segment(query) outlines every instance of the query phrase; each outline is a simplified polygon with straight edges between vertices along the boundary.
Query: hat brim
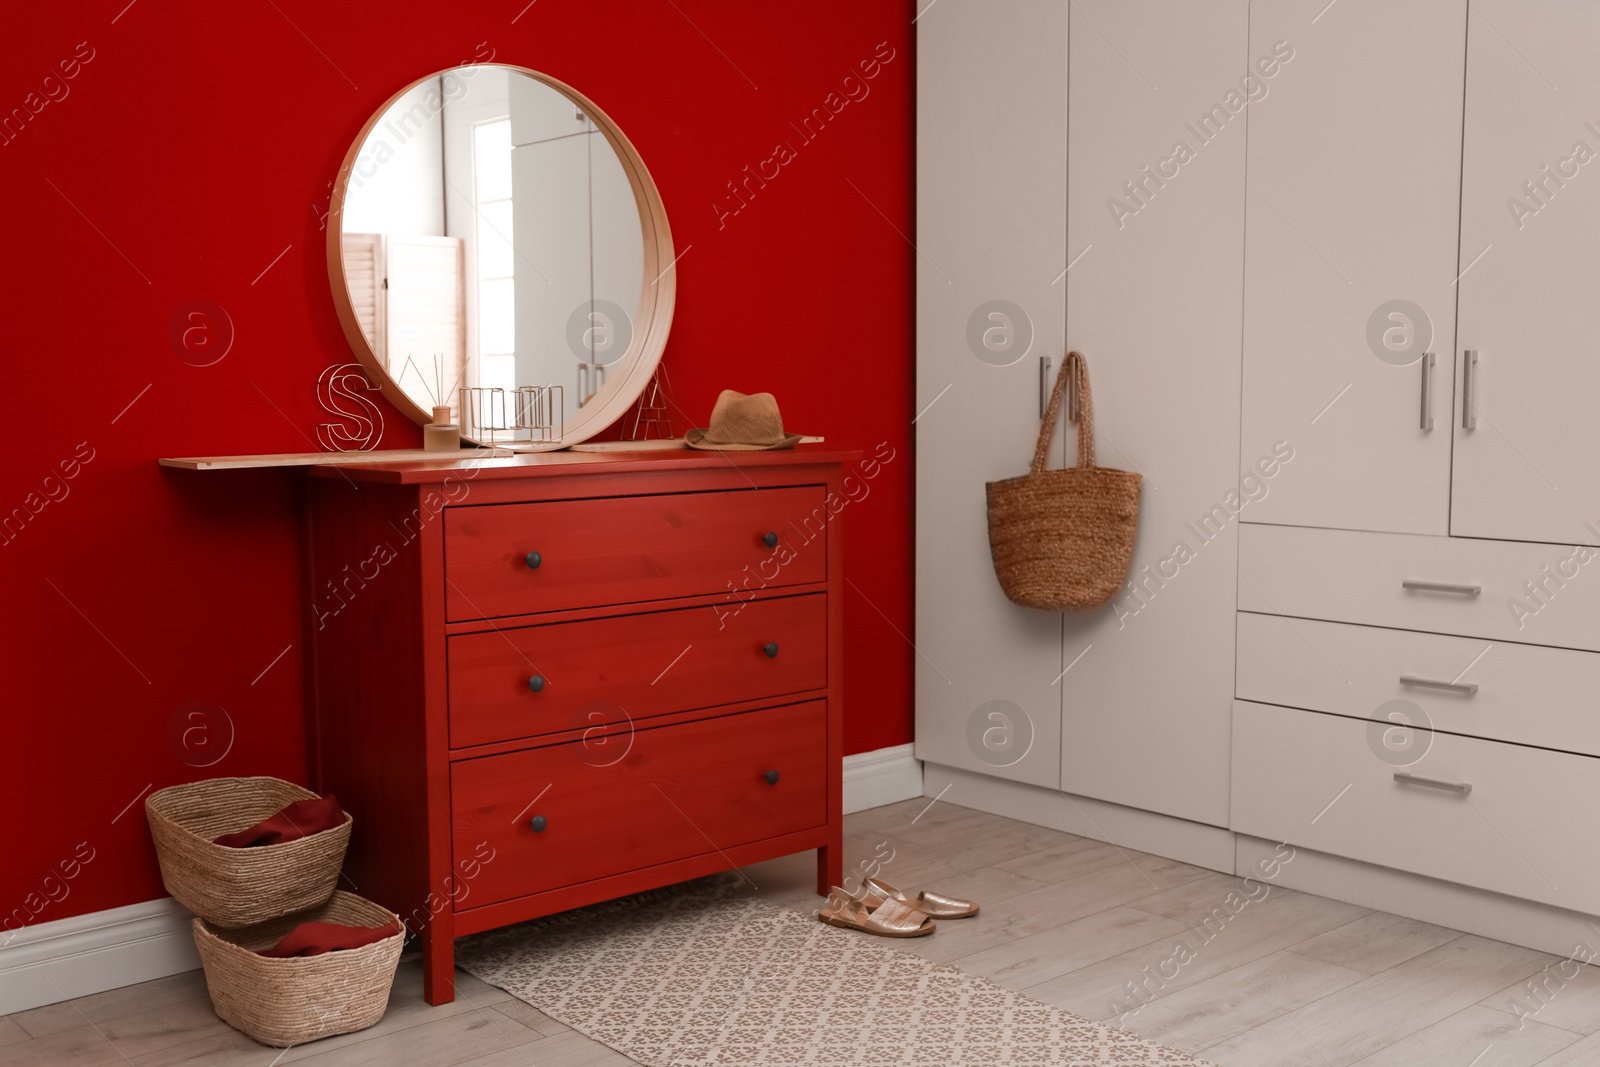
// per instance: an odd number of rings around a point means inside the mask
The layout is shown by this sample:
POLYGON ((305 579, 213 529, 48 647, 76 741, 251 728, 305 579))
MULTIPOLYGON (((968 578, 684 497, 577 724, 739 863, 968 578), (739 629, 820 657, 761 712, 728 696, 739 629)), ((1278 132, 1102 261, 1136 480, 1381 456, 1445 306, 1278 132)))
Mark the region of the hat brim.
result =
POLYGON ((684 438, 687 447, 703 450, 732 451, 755 451, 780 450, 794 448, 804 437, 800 434, 786 434, 778 443, 762 444, 738 442, 720 442, 709 438, 707 429, 696 428, 688 431, 684 438))

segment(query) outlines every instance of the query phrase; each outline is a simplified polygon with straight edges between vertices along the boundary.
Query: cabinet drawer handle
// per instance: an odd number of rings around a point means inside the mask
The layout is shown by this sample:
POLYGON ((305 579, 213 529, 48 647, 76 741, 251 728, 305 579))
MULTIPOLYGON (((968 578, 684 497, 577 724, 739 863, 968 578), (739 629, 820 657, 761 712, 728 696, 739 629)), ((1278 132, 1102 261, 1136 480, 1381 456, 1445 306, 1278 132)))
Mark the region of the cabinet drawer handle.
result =
POLYGON ((770 642, 765 645, 763 650, 768 658, 776 658, 779 651, 778 645, 774 642, 770 642))
POLYGON ((1434 353, 1425 353, 1421 361, 1422 368, 1421 373, 1421 414, 1420 429, 1431 432, 1434 428, 1434 422, 1432 406, 1433 373, 1436 357, 1434 353))
POLYGON ((1464 350, 1463 355, 1462 404, 1462 429, 1469 430, 1476 430, 1476 409, 1474 397, 1475 389, 1475 375, 1479 355, 1477 350, 1464 350))
POLYGON ((1448 682, 1407 675, 1403 675, 1399 679, 1400 684, 1407 686, 1436 689, 1462 693, 1470 696, 1475 695, 1479 688, 1478 683, 1468 683, 1448 682))
POLYGON ((763 543, 769 548, 776 548, 779 538, 777 532, 767 532, 762 538, 763 543))
POLYGON ((530 569, 538 569, 543 561, 540 552, 534 551, 526 554, 525 559, 526 566, 530 569))
POLYGON ((535 693, 541 692, 545 688, 546 680, 542 675, 534 675, 528 681, 528 688, 535 693))
POLYGON ((1481 585, 1474 584, 1444 583, 1406 579, 1401 582, 1404 589, 1458 594, 1474 597, 1479 595, 1482 590, 1481 585))
POLYGON ((537 833, 541 833, 546 829, 547 825, 546 817, 541 814, 530 819, 529 824, 532 830, 537 833))
POLYGON ((770 785, 775 785, 779 781, 780 775, 778 770, 774 769, 765 772, 763 776, 766 782, 770 785))
POLYGON ((1458 783, 1423 777, 1404 772, 1394 772, 1393 778, 1397 783, 1446 790, 1457 794, 1464 798, 1470 794, 1473 788, 1472 784, 1463 782, 1458 783))

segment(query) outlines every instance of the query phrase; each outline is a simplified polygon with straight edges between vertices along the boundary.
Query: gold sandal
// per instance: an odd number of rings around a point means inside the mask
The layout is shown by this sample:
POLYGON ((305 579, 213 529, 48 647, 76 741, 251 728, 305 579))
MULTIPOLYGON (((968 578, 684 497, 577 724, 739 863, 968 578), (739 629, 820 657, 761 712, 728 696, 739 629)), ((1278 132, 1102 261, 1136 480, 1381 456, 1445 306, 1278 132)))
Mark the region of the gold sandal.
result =
POLYGON ((830 891, 827 905, 817 911, 817 917, 828 925, 860 931, 880 936, 902 938, 925 936, 934 933, 935 923, 926 914, 900 901, 888 900, 871 909, 865 902, 851 897, 837 886, 830 891))
POLYGON ((895 902, 937 919, 956 919, 974 916, 979 912, 979 905, 975 902, 943 896, 925 891, 918 894, 915 900, 908 899, 901 891, 888 883, 875 878, 868 878, 865 885, 870 892, 865 901, 867 908, 871 910, 889 902, 895 902))

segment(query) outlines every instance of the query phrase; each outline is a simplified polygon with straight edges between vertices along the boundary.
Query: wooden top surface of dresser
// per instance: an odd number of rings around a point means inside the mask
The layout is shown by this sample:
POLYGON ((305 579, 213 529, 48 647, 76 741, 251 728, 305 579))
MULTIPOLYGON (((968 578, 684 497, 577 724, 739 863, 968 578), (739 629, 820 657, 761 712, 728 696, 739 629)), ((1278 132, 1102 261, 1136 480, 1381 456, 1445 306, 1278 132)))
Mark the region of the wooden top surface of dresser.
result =
POLYGON ((825 466, 843 464, 858 457, 861 452, 802 445, 791 449, 753 452, 703 451, 691 449, 593 453, 557 452, 528 453, 502 458, 463 460, 442 454, 439 460, 313 466, 306 469, 310 477, 393 484, 437 483, 470 470, 475 481, 558 477, 579 474, 646 474, 654 472, 694 470, 757 470, 812 465, 825 466))

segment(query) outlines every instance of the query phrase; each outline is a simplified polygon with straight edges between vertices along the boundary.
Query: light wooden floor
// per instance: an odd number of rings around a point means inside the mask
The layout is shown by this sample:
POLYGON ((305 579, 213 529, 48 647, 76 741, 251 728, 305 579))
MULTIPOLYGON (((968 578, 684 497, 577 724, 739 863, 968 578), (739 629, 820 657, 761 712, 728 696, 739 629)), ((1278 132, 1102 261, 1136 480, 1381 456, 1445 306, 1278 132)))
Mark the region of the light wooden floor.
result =
MULTIPOLYGON (((1143 980, 1147 1003, 1124 1021, 1131 1030, 1227 1067, 1315 1066, 1586 1067, 1600 1063, 1600 968, 1565 979, 1557 957, 1273 886, 1228 920, 1203 921, 1242 888, 1240 879, 951 805, 919 799, 847 817, 846 864, 889 855, 880 876, 904 889, 926 886, 983 903, 979 917, 943 924, 932 937, 893 943, 1094 1019, 1111 1021, 1136 1003, 1127 984, 1143 980), (1545 992, 1537 1001, 1522 986, 1537 975, 1545 992), (1539 1013, 1518 1021, 1513 997, 1539 1013), (1169 962, 1179 941, 1190 947, 1182 964, 1169 962)), ((293 1062, 325 1067, 588 1067, 632 1062, 463 973, 457 1002, 433 1009, 422 1004, 418 963, 403 961, 387 1015, 375 1028, 280 1052, 254 1044, 213 1016, 199 971, 0 1018, 0 1062, 10 1067, 117 1065, 267 1066, 293 1062)), ((814 863, 808 854, 754 866, 746 872, 764 898, 810 911, 814 863)))

